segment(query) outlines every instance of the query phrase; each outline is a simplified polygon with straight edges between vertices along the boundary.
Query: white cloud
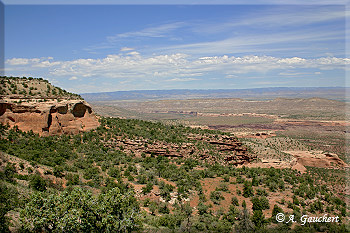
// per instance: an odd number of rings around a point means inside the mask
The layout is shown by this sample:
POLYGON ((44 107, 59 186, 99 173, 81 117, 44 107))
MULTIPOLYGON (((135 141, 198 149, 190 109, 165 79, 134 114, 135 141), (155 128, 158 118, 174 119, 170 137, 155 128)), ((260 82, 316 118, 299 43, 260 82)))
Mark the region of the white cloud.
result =
POLYGON ((311 75, 317 73, 315 72, 316 73, 306 72, 290 72, 286 71, 288 72, 283 72, 279 73, 279 75, 286 76, 294 76, 307 75, 311 75))
POLYGON ((14 59, 10 59, 6 61, 6 64, 13 65, 26 65, 30 63, 30 59, 22 58, 12 58, 14 59))
POLYGON ((130 51, 135 50, 134 48, 124 47, 123 47, 119 50, 122 52, 126 51, 130 51))
POLYGON ((196 81, 201 79, 191 78, 172 78, 174 79, 167 80, 165 81, 177 82, 181 82, 196 81))
POLYGON ((68 61, 55 61, 49 58, 45 60, 37 58, 28 59, 24 58, 13 58, 6 61, 7 69, 13 71, 23 71, 27 72, 40 70, 48 76, 61 77, 66 77, 73 81, 78 77, 83 78, 94 77, 98 77, 120 79, 144 79, 182 81, 194 81, 199 79, 192 77, 203 77, 214 73, 219 75, 223 78, 235 78, 248 73, 255 72, 263 74, 277 69, 280 75, 292 76, 299 75, 306 72, 299 69, 317 69, 311 72, 319 72, 322 70, 345 70, 350 63, 350 58, 324 57, 313 59, 309 59, 297 57, 283 58, 268 56, 244 56, 240 57, 230 56, 211 56, 196 58, 181 53, 161 55, 143 56, 139 53, 134 51, 125 55, 121 54, 111 54, 104 58, 98 59, 80 59, 68 61))
POLYGON ((133 51, 126 54, 134 56, 136 56, 140 55, 140 53, 135 51, 133 51))
POLYGON ((230 74, 224 77, 228 79, 239 78, 237 77, 239 76, 230 74))
POLYGON ((44 57, 40 58, 30 58, 32 59, 24 58, 14 58, 6 60, 6 64, 9 65, 14 66, 18 66, 29 65, 35 67, 48 67, 56 65, 59 65, 59 62, 51 62, 48 60, 53 60, 53 57, 44 57))
MULTIPOLYGON (((36 64, 32 65, 35 67, 40 67, 44 68, 45 67, 49 67, 56 66, 60 64, 60 62, 51 62, 47 60, 43 61, 41 61, 36 64)), ((50 58, 46 58, 50 60, 52 59, 50 58)))
POLYGON ((77 80, 79 78, 75 76, 71 76, 73 77, 69 78, 69 80, 77 80))

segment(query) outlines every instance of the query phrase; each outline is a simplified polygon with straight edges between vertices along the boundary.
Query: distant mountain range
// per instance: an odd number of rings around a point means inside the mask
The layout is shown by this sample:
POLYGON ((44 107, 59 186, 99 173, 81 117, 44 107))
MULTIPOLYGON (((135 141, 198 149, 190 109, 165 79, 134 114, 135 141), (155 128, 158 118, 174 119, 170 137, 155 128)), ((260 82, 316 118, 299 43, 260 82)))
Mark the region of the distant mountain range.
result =
POLYGON ((278 98, 309 98, 316 97, 344 101, 350 100, 345 93, 349 93, 350 89, 349 87, 270 87, 266 88, 240 89, 219 89, 197 90, 185 89, 163 90, 146 90, 124 91, 93 93, 85 93, 81 95, 84 99, 91 102, 98 101, 129 100, 150 100, 173 99, 189 99, 212 98, 231 98, 254 99, 259 99, 264 100, 278 98))

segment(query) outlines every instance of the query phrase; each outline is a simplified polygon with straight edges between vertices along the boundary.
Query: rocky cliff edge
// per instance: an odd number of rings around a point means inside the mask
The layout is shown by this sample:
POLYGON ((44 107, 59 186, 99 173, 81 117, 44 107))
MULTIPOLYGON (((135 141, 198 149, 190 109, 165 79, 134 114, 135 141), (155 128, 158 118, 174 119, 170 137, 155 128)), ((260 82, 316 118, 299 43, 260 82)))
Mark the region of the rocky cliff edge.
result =
POLYGON ((4 98, 0 100, 0 123, 4 124, 8 124, 12 127, 16 126, 23 131, 32 131, 42 136, 68 134, 76 134, 83 131, 87 131, 98 127, 99 125, 98 119, 87 102, 83 100, 66 100, 58 101, 57 99, 45 100, 34 100, 29 101, 21 99, 6 99, 4 98))

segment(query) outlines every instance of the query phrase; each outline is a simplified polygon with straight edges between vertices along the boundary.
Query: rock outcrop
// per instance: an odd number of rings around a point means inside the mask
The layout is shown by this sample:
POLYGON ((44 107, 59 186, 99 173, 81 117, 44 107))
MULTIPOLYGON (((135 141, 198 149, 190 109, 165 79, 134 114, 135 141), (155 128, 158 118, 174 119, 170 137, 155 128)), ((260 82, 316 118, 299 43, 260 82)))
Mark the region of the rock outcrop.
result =
POLYGON ((11 127, 16 126, 23 131, 28 131, 32 130, 34 133, 38 133, 43 136, 51 135, 70 134, 75 134, 83 131, 87 131, 95 128, 99 126, 98 120, 88 103, 83 100, 64 100, 59 102, 54 99, 47 101, 33 100, 26 102, 21 102, 24 100, 4 99, 0 101, 0 123, 5 124, 9 124, 11 127))

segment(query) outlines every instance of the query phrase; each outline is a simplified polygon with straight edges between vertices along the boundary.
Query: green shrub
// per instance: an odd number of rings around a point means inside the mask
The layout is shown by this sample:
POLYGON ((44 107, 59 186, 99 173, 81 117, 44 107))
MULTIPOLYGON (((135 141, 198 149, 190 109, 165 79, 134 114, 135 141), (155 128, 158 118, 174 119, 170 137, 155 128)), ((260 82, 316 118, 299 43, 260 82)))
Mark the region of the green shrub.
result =
POLYGON ((251 182, 247 181, 244 182, 243 192, 243 196, 247 198, 248 197, 253 196, 253 190, 251 182))
POLYGON ((159 204, 158 208, 158 212, 164 214, 169 214, 169 212, 170 212, 168 207, 167 204, 162 202, 162 203, 159 204))
POLYGON ((153 188, 153 184, 150 182, 148 182, 146 186, 142 187, 142 191, 145 195, 146 194, 151 192, 153 188))
POLYGON ((90 167, 84 170, 84 176, 83 174, 84 179, 92 179, 97 176, 98 176, 99 172, 99 168, 95 167, 90 167))
POLYGON ((219 191, 212 191, 210 194, 210 198, 213 202, 214 204, 219 205, 221 200, 224 200, 224 198, 221 192, 219 191))
POLYGON ((74 232, 109 232, 113 231, 118 232, 128 232, 139 231, 141 224, 140 220, 139 207, 136 199, 131 192, 123 194, 118 188, 114 188, 105 193, 101 194, 96 197, 89 192, 78 188, 73 188, 71 191, 67 190, 59 194, 49 194, 37 193, 31 196, 30 201, 26 203, 25 207, 21 212, 21 220, 23 223, 23 230, 27 232, 74 232))
POLYGON ((201 215, 205 215, 203 214, 207 213, 207 211, 209 207, 204 204, 203 202, 199 202, 198 207, 197 205, 198 214, 201 215))
POLYGON ((232 196, 231 203, 233 206, 239 206, 239 202, 237 197, 235 195, 233 198, 232 196))
POLYGON ((255 210, 253 211, 252 222, 254 223, 255 227, 255 229, 259 229, 263 227, 267 222, 265 219, 265 217, 262 211, 263 210, 255 210))
POLYGON ((148 207, 150 203, 151 202, 149 198, 146 198, 143 202, 143 206, 146 207, 148 207))
POLYGON ((5 216, 7 212, 17 207, 19 203, 18 196, 18 192, 15 188, 11 187, 8 187, 5 183, 1 182, 0 183, 0 232, 10 232, 8 228, 10 224, 9 219, 5 216))
POLYGON ((224 175, 223 176, 224 182, 229 182, 230 176, 226 174, 224 175))
POLYGON ((55 166, 53 170, 53 174, 55 177, 59 177, 60 178, 64 177, 64 173, 62 172, 64 172, 62 167, 60 166, 55 166))
POLYGON ((275 204, 272 212, 272 216, 271 218, 272 222, 277 223, 276 216, 278 213, 284 213, 281 207, 280 207, 276 204, 275 204))
POLYGON ((65 178, 67 179, 67 185, 78 185, 80 183, 80 179, 78 174, 76 174, 68 173, 65 178))
POLYGON ((227 184, 220 184, 216 189, 216 191, 220 191, 229 192, 229 190, 227 184))
POLYGON ((120 175, 120 170, 118 168, 114 167, 110 168, 108 170, 108 175, 115 178, 120 178, 121 174, 120 175))
POLYGON ((147 176, 145 175, 138 175, 137 178, 137 182, 140 184, 146 184, 147 182, 147 176))
POLYGON ((253 197, 251 200, 253 205, 252 209, 255 211, 256 210, 263 210, 268 209, 270 208, 268 199, 265 197, 261 197, 260 199, 257 197, 253 197))
POLYGON ((35 190, 40 191, 42 192, 46 190, 47 184, 45 180, 39 175, 35 174, 30 177, 29 186, 35 190))

